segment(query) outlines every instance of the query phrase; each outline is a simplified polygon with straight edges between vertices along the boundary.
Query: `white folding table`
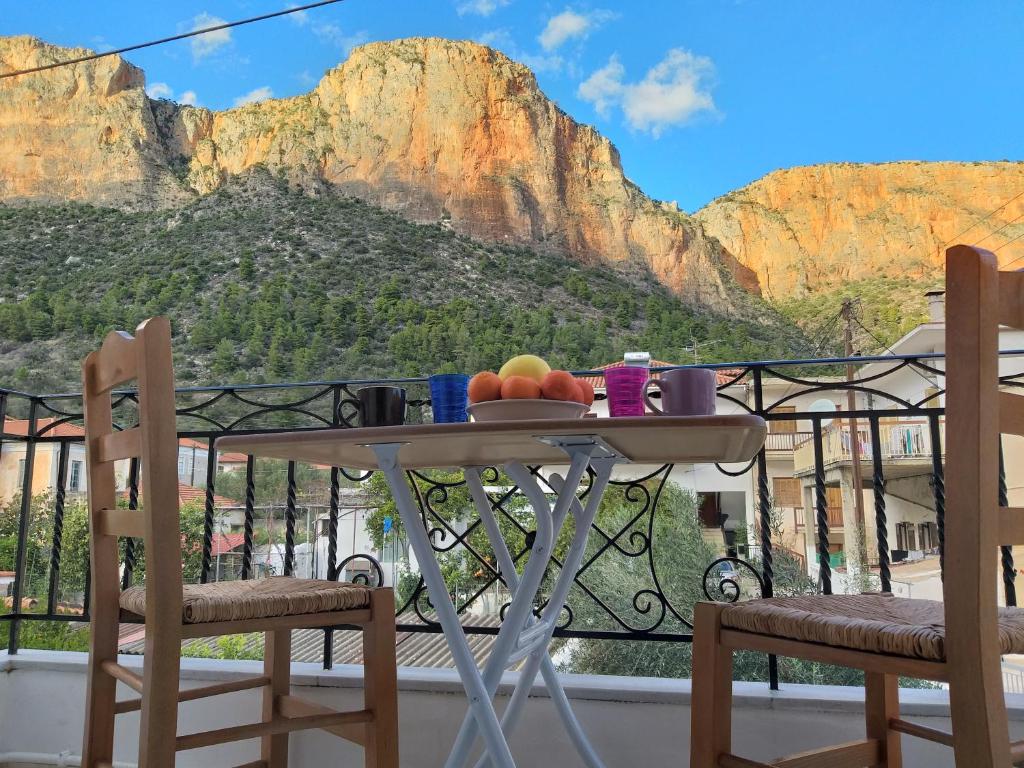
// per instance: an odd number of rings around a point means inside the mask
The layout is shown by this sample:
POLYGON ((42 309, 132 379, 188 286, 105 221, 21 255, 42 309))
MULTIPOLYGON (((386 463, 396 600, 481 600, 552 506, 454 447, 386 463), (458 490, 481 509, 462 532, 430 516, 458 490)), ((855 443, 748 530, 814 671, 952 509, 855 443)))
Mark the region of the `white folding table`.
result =
POLYGON ((588 534, 615 465, 628 462, 642 464, 748 462, 763 445, 766 432, 764 420, 751 414, 695 417, 648 416, 644 417, 416 425, 391 427, 339 429, 223 437, 217 448, 267 457, 384 472, 469 701, 469 708, 445 768, 464 768, 478 734, 483 736, 484 752, 476 767, 516 768, 507 739, 514 728, 539 672, 569 736, 587 768, 605 768, 573 713, 547 650, 585 551, 588 534), (471 496, 497 557, 500 575, 512 596, 491 654, 482 670, 477 667, 405 475, 407 469, 462 467, 471 496), (518 573, 482 483, 481 470, 499 465, 521 489, 536 515, 536 535, 526 567, 518 573), (540 617, 535 616, 536 598, 560 531, 570 513, 574 516, 574 532, 560 572, 540 617), (521 674, 502 717, 497 716, 493 701, 503 671, 522 661, 521 674), (552 474, 548 481, 557 494, 553 505, 529 465, 567 466, 564 475, 552 474), (576 495, 589 466, 594 476, 584 505, 576 495))

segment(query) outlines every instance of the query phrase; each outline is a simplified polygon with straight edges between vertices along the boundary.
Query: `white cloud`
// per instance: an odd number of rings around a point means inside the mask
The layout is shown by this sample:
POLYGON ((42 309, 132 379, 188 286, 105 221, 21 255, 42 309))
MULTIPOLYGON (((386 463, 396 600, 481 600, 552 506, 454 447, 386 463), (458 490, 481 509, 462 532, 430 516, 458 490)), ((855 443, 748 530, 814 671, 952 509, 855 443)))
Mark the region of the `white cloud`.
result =
POLYGON ((473 14, 483 16, 489 16, 497 10, 510 4, 511 0, 466 0, 459 3, 456 10, 459 15, 473 14))
MULTIPOLYGON (((309 16, 307 11, 304 10, 300 11, 296 11, 288 15, 288 17, 291 21, 299 26, 306 26, 309 20, 309 16)), ((295 3, 289 3, 287 6, 288 9, 296 8, 300 6, 295 3)))
POLYGON ((648 71, 642 80, 631 83, 625 81, 625 69, 617 57, 613 55, 606 66, 596 71, 579 86, 577 93, 580 98, 593 104, 597 112, 605 118, 609 115, 613 106, 620 107, 629 126, 634 129, 651 133, 657 139, 669 126, 685 124, 698 114, 705 112, 715 114, 716 110, 711 91, 714 67, 710 58, 677 48, 669 51, 663 60, 648 71))
POLYGON ((268 86, 264 86, 255 89, 246 94, 235 99, 234 106, 238 107, 262 101, 273 97, 273 90, 268 86))
POLYGON ((616 17, 615 13, 604 10, 598 10, 587 13, 580 13, 568 9, 550 18, 538 38, 541 45, 546 51, 553 51, 571 39, 583 39, 591 32, 602 24, 616 17))
MULTIPOLYGON (((231 42, 232 38, 231 29, 223 29, 210 32, 190 38, 193 60, 198 61, 210 55, 231 42)), ((204 12, 194 17, 192 31, 226 23, 225 20, 204 12)))
POLYGON ((192 90, 187 90, 183 92, 175 99, 174 92, 169 84, 162 82, 155 82, 146 87, 146 94, 152 99, 161 99, 176 100, 179 104, 188 105, 197 105, 198 101, 196 92, 192 90))
POLYGON ((152 99, 170 99, 173 95, 173 89, 166 83, 160 82, 156 82, 146 87, 146 94, 152 99))
POLYGON ((312 31, 317 38, 326 44, 331 45, 343 51, 347 55, 355 47, 367 41, 369 35, 364 30, 351 34, 346 34, 338 25, 331 23, 323 23, 312 26, 312 31))
POLYGON ((512 49, 515 45, 511 35, 507 29, 501 28, 482 33, 477 37, 477 41, 482 44, 491 47, 501 49, 512 49))

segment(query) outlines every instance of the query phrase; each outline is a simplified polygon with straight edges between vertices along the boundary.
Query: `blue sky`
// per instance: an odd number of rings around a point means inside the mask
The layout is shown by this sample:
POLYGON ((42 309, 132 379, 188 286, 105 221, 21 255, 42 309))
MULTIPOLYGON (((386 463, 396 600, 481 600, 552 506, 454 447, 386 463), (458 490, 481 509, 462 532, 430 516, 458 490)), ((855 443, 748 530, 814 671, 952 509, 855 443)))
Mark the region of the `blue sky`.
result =
MULTIPOLYGON (((544 91, 577 120, 593 124, 619 147, 627 175, 655 198, 677 201, 690 211, 779 167, 838 161, 1022 159, 1024 103, 1024 3, 1017 0, 699 0, 549 2, 526 0, 350 0, 291 19, 282 18, 235 29, 213 38, 179 42, 127 55, 147 72, 148 85, 160 95, 222 109, 244 99, 306 92, 358 42, 426 35, 485 41, 533 67, 544 91)), ((33 34, 55 43, 103 49, 165 36, 219 19, 232 20, 285 8, 287 0, 178 0, 162 3, 121 0, 36 0, 30 3, 5 0, 0 18, 0 34, 33 34)))

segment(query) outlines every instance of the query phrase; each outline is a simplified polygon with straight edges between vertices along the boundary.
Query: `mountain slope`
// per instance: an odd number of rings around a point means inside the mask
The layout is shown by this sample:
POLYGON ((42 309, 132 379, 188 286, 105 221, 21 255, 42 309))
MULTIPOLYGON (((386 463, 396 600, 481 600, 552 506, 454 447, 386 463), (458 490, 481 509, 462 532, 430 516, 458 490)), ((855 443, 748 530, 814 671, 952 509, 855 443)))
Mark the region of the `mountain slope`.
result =
POLYGON ((174 323, 177 371, 181 384, 412 375, 448 370, 474 371, 495 366, 523 350, 545 355, 555 366, 587 368, 619 358, 625 349, 645 349, 662 359, 678 359, 692 339, 716 339, 712 359, 731 360, 806 353, 805 338, 778 315, 763 307, 759 321, 745 321, 691 308, 666 289, 642 263, 614 270, 516 246, 483 244, 440 225, 418 225, 362 201, 334 193, 310 196, 281 177, 258 169, 234 178, 215 192, 180 208, 131 213, 81 204, 0 208, 0 383, 36 391, 78 388, 79 360, 110 327, 131 328, 147 315, 168 314, 174 323))
MULTIPOLYGON (((411 39, 360 46, 310 93, 218 112, 147 99, 141 71, 117 57, 0 81, 0 174, 0 200, 49 202, 67 199, 137 209, 180 205, 185 197, 219 188, 228 177, 259 164, 278 170, 310 190, 330 185, 421 222, 447 221, 455 230, 491 241, 522 244, 569 255, 586 264, 637 262, 647 265, 666 285, 690 302, 732 312, 744 303, 738 288, 759 292, 752 273, 729 256, 689 216, 649 198, 624 177, 617 149, 593 129, 576 123, 541 92, 531 70, 480 44, 436 39, 411 39)), ((30 37, 0 38, 0 71, 18 69, 76 55, 30 37)))
MULTIPOLYGON (((718 239, 729 254, 754 271, 765 295, 780 299, 836 290, 849 282, 880 277, 907 278, 927 283, 942 275, 945 243, 952 242, 980 243, 985 248, 996 249, 1024 232, 1024 162, 951 163, 947 162, 900 162, 880 164, 831 164, 778 170, 747 186, 719 198, 695 214, 708 233, 718 239)), ((1003 264, 1024 254, 1024 239, 998 252, 1003 264)))

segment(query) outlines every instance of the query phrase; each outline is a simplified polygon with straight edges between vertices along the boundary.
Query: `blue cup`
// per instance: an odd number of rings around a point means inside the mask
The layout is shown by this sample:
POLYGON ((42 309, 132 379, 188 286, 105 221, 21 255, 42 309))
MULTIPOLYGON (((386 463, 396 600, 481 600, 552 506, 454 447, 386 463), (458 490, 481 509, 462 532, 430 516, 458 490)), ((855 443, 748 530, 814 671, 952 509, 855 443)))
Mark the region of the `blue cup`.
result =
POLYGON ((467 421, 468 389, 469 376, 464 374, 438 374, 429 377, 433 418, 434 423, 454 423, 467 421))

